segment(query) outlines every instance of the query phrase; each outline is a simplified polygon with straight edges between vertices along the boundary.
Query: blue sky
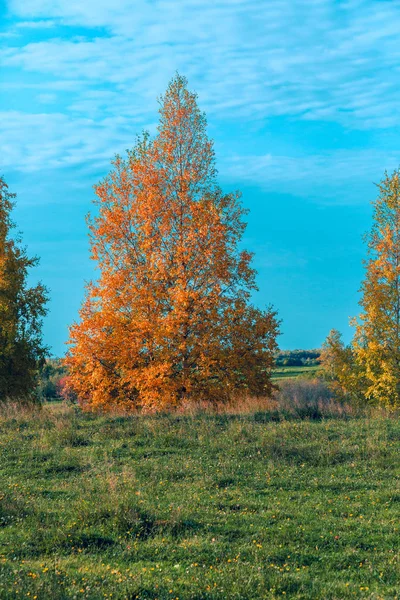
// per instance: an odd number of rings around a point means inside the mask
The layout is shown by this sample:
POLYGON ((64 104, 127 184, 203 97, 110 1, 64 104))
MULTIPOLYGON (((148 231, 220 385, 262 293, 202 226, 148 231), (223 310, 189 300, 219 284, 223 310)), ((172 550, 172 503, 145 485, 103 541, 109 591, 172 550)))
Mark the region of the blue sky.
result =
POLYGON ((188 77, 190 87, 198 92, 200 105, 208 114, 209 132, 215 141, 221 183, 225 190, 241 189, 245 205, 250 209, 245 246, 256 253, 259 289, 253 300, 261 306, 273 302, 283 319, 281 347, 318 347, 333 326, 341 330, 349 341, 348 317, 356 314, 364 251, 362 235, 371 225, 371 201, 383 172, 399 166, 400 90, 400 3, 393 1, 335 0, 103 0, 0 0, 0 171, 19 196, 15 216, 30 252, 42 257, 35 274, 51 289, 50 313, 45 322, 45 339, 57 356, 63 353, 69 325, 76 318, 86 281, 94 276, 89 258, 85 214, 91 209, 92 186, 107 172, 112 155, 134 145, 135 134, 146 128, 154 133, 157 120, 157 99, 176 70, 188 77))

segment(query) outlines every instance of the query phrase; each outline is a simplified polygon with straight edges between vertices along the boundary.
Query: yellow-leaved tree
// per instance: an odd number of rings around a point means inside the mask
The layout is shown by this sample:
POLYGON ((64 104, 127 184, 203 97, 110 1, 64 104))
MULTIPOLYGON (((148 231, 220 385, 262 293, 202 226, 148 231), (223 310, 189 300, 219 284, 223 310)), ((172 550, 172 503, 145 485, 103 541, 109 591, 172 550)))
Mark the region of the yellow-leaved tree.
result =
POLYGON ((236 393, 268 395, 272 392, 271 373, 279 325, 274 309, 260 310, 250 304, 250 294, 256 287, 250 252, 238 249, 245 227, 239 193, 224 194, 217 183, 213 143, 207 138, 205 115, 198 108, 195 94, 188 91, 186 79, 176 74, 161 100, 158 132, 154 139, 144 133, 125 159, 116 156, 111 173, 95 188, 97 215, 89 220, 92 254, 100 270, 99 280, 89 285, 78 323, 71 326, 70 347, 66 361, 70 371, 70 382, 82 406, 89 410, 135 409, 156 410, 201 399, 212 402, 224 401, 236 393))
POLYGON ((353 344, 345 345, 339 330, 331 330, 322 347, 320 358, 323 378, 328 382, 337 399, 349 401, 355 405, 363 405, 365 402, 365 380, 363 368, 359 363, 354 349, 353 344))
POLYGON ((387 172, 379 185, 379 195, 374 204, 373 227, 367 238, 368 248, 368 259, 366 263, 366 274, 361 288, 362 296, 360 303, 363 310, 358 319, 354 320, 356 331, 353 343, 357 363, 362 368, 366 383, 365 395, 367 400, 390 407, 400 406, 400 187, 399 170, 395 170, 390 176, 387 172))
POLYGON ((391 408, 400 406, 400 171, 396 170, 390 175, 386 173, 379 186, 379 194, 374 203, 373 226, 366 238, 368 246, 368 257, 365 263, 366 274, 361 288, 361 314, 350 322, 355 326, 354 339, 349 347, 344 346, 338 333, 333 331, 326 340, 322 360, 326 375, 334 381, 334 385, 358 403, 381 405, 391 408))

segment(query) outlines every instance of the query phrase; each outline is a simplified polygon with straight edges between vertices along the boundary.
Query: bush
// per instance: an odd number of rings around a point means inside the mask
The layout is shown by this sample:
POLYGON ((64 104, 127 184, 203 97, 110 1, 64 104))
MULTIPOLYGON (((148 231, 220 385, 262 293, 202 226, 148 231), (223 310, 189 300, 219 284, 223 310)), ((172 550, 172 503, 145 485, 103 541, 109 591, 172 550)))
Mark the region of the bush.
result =
POLYGON ((301 378, 284 381, 280 383, 279 388, 275 395, 279 410, 303 418, 319 419, 325 417, 342 415, 347 412, 347 408, 334 395, 328 384, 324 381, 317 379, 309 380, 301 378))
POLYGON ((71 386, 70 379, 68 375, 66 375, 59 379, 56 385, 57 396, 67 402, 75 403, 77 399, 76 395, 71 386))

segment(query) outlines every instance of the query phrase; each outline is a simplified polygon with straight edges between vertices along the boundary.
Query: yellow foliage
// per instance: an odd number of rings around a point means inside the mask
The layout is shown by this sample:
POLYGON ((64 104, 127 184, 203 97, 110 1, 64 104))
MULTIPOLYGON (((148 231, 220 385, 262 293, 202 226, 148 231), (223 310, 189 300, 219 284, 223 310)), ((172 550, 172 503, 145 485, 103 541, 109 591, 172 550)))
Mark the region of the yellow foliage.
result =
POLYGON ((363 366, 367 383, 366 396, 368 400, 390 407, 400 407, 400 188, 399 171, 397 170, 391 175, 386 174, 379 186, 380 194, 374 205, 374 224, 368 239, 368 259, 366 263, 366 274, 362 287, 362 297, 361 304, 363 311, 356 323, 356 331, 353 345, 358 362, 363 366))
POLYGON ((345 348, 337 332, 332 332, 326 342, 323 360, 326 372, 331 374, 332 380, 343 392, 358 400, 391 408, 400 407, 400 178, 400 173, 397 169, 392 175, 386 174, 379 186, 380 193, 374 204, 374 222, 371 232, 367 237, 368 249, 368 258, 365 263, 366 273, 361 289, 362 297, 360 303, 362 311, 358 318, 351 321, 356 331, 351 347, 345 348))

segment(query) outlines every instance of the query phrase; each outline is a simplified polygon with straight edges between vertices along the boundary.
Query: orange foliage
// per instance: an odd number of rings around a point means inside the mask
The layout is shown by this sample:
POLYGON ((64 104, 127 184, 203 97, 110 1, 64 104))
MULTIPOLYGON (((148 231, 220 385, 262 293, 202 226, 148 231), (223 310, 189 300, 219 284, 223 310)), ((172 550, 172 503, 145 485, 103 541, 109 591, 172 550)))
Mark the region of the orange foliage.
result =
POLYGON ((270 377, 278 330, 277 314, 271 309, 262 311, 249 305, 250 292, 256 288, 250 253, 237 248, 245 228, 239 194, 224 194, 217 184, 213 144, 206 136, 206 117, 198 108, 195 95, 187 90, 185 78, 177 75, 171 82, 160 104, 160 120, 155 140, 144 134, 124 160, 117 155, 110 173, 96 188, 98 215, 89 219, 93 259, 99 263, 100 275, 98 282, 90 284, 80 315, 80 323, 72 325, 67 363, 70 371, 70 381, 83 407, 90 410, 133 409, 157 410, 169 406, 179 406, 192 400, 225 401, 235 392, 269 394, 273 388, 270 377))

